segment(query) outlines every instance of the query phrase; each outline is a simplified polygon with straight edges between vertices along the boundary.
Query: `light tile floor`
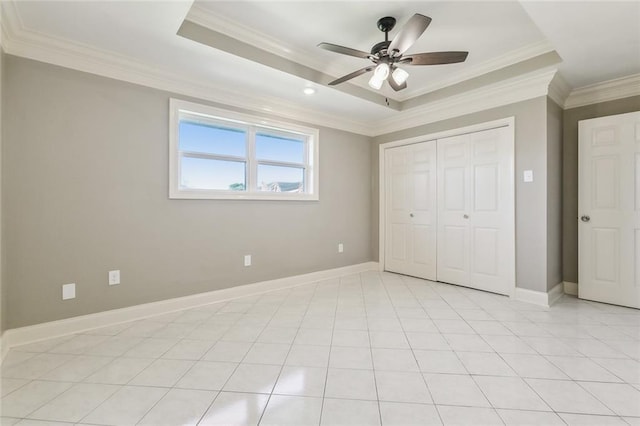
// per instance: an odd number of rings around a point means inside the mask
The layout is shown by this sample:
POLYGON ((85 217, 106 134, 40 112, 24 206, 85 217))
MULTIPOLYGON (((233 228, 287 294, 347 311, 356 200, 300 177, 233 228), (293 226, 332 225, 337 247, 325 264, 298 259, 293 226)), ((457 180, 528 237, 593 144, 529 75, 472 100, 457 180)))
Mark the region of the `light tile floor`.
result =
POLYGON ((12 348, 2 367, 2 425, 188 425, 417 425, 440 424, 509 425, 640 424, 640 311, 564 297, 549 310, 483 292, 386 273, 370 272, 216 304, 12 348))

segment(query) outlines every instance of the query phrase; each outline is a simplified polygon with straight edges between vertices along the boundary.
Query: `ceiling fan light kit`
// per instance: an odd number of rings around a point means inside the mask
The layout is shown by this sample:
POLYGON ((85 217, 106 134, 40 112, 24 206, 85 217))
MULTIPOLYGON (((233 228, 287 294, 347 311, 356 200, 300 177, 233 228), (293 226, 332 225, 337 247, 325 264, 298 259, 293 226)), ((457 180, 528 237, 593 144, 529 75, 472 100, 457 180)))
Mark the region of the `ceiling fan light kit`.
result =
POLYGON ((369 53, 355 49, 329 43, 320 43, 318 47, 337 53, 371 60, 373 64, 332 81, 327 84, 336 85, 371 71, 375 71, 369 82, 369 86, 379 91, 386 79, 393 90, 400 91, 407 87, 406 81, 410 75, 407 71, 397 66, 398 64, 409 65, 433 65, 465 62, 469 52, 463 51, 437 52, 420 53, 409 55, 403 55, 417 40, 430 24, 432 18, 419 14, 414 14, 400 30, 393 40, 389 42, 388 33, 395 27, 396 19, 392 17, 384 17, 378 20, 377 28, 385 34, 385 40, 374 45, 369 53))

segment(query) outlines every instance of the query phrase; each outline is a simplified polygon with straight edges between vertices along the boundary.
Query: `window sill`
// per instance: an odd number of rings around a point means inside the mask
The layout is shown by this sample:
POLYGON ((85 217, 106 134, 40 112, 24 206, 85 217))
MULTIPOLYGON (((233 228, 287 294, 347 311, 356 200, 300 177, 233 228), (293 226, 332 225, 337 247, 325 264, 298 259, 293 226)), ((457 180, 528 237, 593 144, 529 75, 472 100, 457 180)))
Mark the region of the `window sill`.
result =
POLYGON ((199 199, 222 200, 251 200, 274 201, 319 201, 319 196, 317 193, 313 194, 300 194, 272 193, 233 193, 213 191, 203 190, 170 190, 169 199, 199 199))

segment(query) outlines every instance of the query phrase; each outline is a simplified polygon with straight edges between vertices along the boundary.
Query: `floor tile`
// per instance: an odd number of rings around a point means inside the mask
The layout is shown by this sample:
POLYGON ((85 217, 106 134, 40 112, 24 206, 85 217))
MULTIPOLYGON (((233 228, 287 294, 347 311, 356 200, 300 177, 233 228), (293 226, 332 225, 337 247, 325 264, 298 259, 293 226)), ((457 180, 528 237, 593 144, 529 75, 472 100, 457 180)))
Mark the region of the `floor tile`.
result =
POLYGON ((412 349, 431 350, 451 350, 450 346, 442 335, 438 333, 425 333, 407 332, 406 336, 412 349))
POLYGON ((542 411, 551 411, 550 407, 519 377, 503 377, 481 376, 475 376, 474 380, 494 408, 542 411))
POLYGON ((89 383, 118 384, 122 385, 127 383, 131 380, 146 368, 154 361, 153 359, 131 358, 116 358, 116 359, 85 379, 84 381, 89 383))
POLYGON ((257 340, 258 342, 269 343, 292 344, 298 331, 298 328, 288 327, 277 327, 269 326, 264 329, 260 335, 257 340))
POLYGON ((370 426, 380 425, 380 415, 377 402, 371 401, 350 400, 325 398, 323 405, 321 424, 323 426, 365 425, 370 426))
POLYGON ((447 341, 450 348, 455 351, 491 352, 495 352, 486 342, 483 338, 477 335, 463 334, 444 334, 443 336, 447 341))
POLYGON ((191 368, 194 363, 193 361, 162 359, 157 359, 129 382, 129 385, 167 387, 171 387, 191 368))
POLYGON ((322 397, 324 393, 327 373, 327 368, 306 367, 286 366, 282 369, 273 392, 275 394, 318 397, 322 397))
POLYGON ((48 352, 53 353, 58 353, 79 355, 84 353, 89 349, 96 346, 106 340, 108 336, 90 335, 84 335, 77 335, 72 338, 67 340, 62 343, 51 348, 48 352))
POLYGON ((18 379, 4 378, 0 380, 0 396, 4 396, 16 390, 30 382, 29 380, 23 379, 18 379))
POLYGON ((293 344, 284 365, 298 366, 319 367, 328 367, 329 359, 330 347, 325 346, 299 345, 293 344))
POLYGON ((166 352, 162 356, 162 358, 167 359, 194 360, 199 360, 210 350, 214 343, 206 341, 182 339, 166 352))
POLYGON ((290 349, 290 345, 286 344, 256 342, 248 352, 243 360, 246 363, 278 365, 283 365, 290 349))
POLYGON ((294 426, 317 425, 320 423, 320 419, 322 408, 322 398, 296 396, 274 395, 270 398, 259 425, 290 425, 294 426))
POLYGON ((326 398, 349 398, 354 399, 377 400, 377 396, 374 375, 373 371, 367 370, 341 369, 333 369, 329 368, 328 373, 325 394, 326 398))
POLYGON ((470 325, 477 334, 484 335, 513 335, 513 333, 501 323, 497 321, 489 321, 467 320, 468 325, 470 325))
POLYGON ((590 394, 574 382, 568 381, 537 379, 524 379, 542 399, 556 412, 563 412, 589 414, 601 414, 610 415, 614 413, 606 407, 590 394))
POLYGON ((624 426, 628 424, 625 421, 618 417, 614 416, 588 415, 565 413, 557 413, 564 421, 568 426, 581 426, 585 425, 602 426, 624 426))
POLYGON ((556 414, 552 412, 529 411, 521 410, 516 410, 496 409, 497 412, 507 426, 561 426, 565 425, 562 419, 556 414))
POLYGON ((134 425, 139 422, 146 413, 167 393, 167 389, 148 387, 123 386, 104 402, 89 414, 82 419, 83 422, 110 425, 134 425))
POLYGON ((202 360, 211 361, 234 362, 240 362, 245 356, 251 348, 252 344, 247 342, 238 342, 218 341, 202 358, 202 360))
POLYGON ((537 354, 539 353, 535 350, 518 336, 488 335, 490 336, 483 336, 483 340, 487 342, 492 349, 501 354, 503 353, 512 354, 537 354))
POLYGON ((85 384, 81 383, 75 385, 34 412, 28 415, 29 418, 36 419, 70 422, 78 422, 118 390, 119 386, 99 384, 85 384))
POLYGON ((330 352, 329 363, 329 367, 336 368, 372 369, 373 369, 373 364, 372 360, 371 349, 367 347, 345 347, 333 346, 330 352))
POLYGON ((372 352, 374 368, 377 370, 396 371, 410 371, 417 372, 419 369, 416 360, 412 351, 403 349, 389 349, 373 348, 372 352))
POLYGON ((615 413, 620 416, 640 417, 640 390, 637 389, 627 384, 610 383, 580 382, 579 384, 615 413))
POLYGON ((570 357, 548 356, 546 358, 573 380, 598 381, 619 382, 621 380, 599 365, 587 358, 583 357, 570 357))
POLYGON ((145 339, 141 337, 126 336, 119 335, 110 337, 101 343, 87 350, 84 354, 86 355, 109 356, 115 357, 120 356, 135 346, 142 342, 145 339))
POLYGON ((3 416, 20 418, 24 417, 69 389, 72 385, 71 383, 38 381, 33 381, 18 389, 2 399, 1 404, 1 411, 3 416))
POLYGON ((506 362, 520 377, 533 378, 559 379, 563 380, 567 380, 570 378, 544 357, 540 355, 518 354, 501 354, 501 356, 506 362))
POLYGON ((178 342, 178 339, 156 338, 149 338, 144 340, 124 353, 124 357, 147 358, 158 358, 166 352, 178 342))
POLYGON ((332 330, 316 329, 300 329, 294 340, 294 344, 299 345, 319 345, 328 346, 331 344, 332 330))
POLYGON ((378 399, 381 401, 419 403, 433 403, 423 377, 420 373, 383 371, 375 371, 376 386, 378 393, 378 399))
POLYGON ((467 375, 429 374, 424 374, 428 387, 435 404, 483 407, 490 407, 489 403, 471 377, 467 375))
POLYGON ((409 349, 410 347, 405 336, 404 332, 390 331, 370 331, 371 346, 375 348, 409 349))
POLYGON ((262 393, 271 393, 273 389, 281 369, 281 367, 277 366, 253 364, 240 364, 222 389, 228 391, 262 393))
POLYGON ((560 339, 544 337, 522 337, 522 340, 540 354, 542 355, 559 356, 584 356, 573 348, 564 343, 560 339))
POLYGON ((504 361, 498 354, 492 353, 468 352, 458 352, 457 354, 463 364, 470 374, 501 376, 515 376, 516 374, 504 361))
POLYGON ((439 406, 436 407, 445 425, 454 425, 458 426, 467 425, 471 426, 484 425, 500 425, 504 423, 494 409, 488 408, 449 406, 439 406))
POLYGON ((257 425, 269 398, 268 395, 249 393, 221 392, 216 398, 213 403, 204 416, 199 425, 241 426, 239 425, 253 426, 257 425))
POLYGON ((216 396, 217 392, 194 390, 172 389, 146 414, 138 424, 141 425, 155 426, 163 424, 170 425, 196 425, 207 410, 216 396))
POLYGON ((385 402, 381 401, 379 405, 383 426, 413 426, 436 425, 442 425, 439 415, 434 405, 385 402))
POLYGON ((368 331, 358 330, 340 330, 336 329, 333 331, 332 346, 334 347, 338 346, 353 347, 363 347, 367 348, 371 346, 370 345, 369 335, 368 331))
POLYGON ((221 390, 224 386, 239 364, 233 363, 206 361, 199 361, 194 364, 189 371, 185 373, 175 386, 177 388, 204 390, 221 390))
POLYGON ((592 360, 619 378, 628 383, 635 384, 640 384, 640 362, 630 359, 597 358, 592 358, 592 360))
POLYGON ((75 358, 75 355, 65 354, 59 354, 41 353, 31 358, 19 363, 17 363, 2 370, 2 377, 8 378, 27 379, 36 379, 54 369, 75 358))
POLYGON ((466 321, 454 319, 433 319, 434 322, 440 332, 444 334, 477 334, 466 322, 466 321))
POLYGON ((467 371, 456 354, 452 351, 436 351, 414 350, 414 354, 418 362, 419 367, 422 372, 433 373, 463 374, 467 374, 467 371))

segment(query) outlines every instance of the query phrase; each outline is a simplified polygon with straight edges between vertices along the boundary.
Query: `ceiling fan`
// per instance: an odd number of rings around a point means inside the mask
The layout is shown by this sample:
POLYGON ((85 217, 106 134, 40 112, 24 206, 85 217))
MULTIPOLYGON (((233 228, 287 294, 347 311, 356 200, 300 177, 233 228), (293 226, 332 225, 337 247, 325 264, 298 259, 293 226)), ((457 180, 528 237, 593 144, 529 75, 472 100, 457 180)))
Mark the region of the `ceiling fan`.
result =
POLYGON ((403 54, 414 44, 430 24, 432 18, 416 13, 408 21, 392 41, 389 41, 388 34, 395 26, 397 20, 393 17, 383 17, 376 22, 379 30, 385 33, 385 40, 374 45, 370 53, 330 43, 320 43, 317 47, 337 53, 371 60, 374 63, 330 82, 329 85, 336 85, 371 71, 375 71, 368 84, 374 89, 379 90, 386 79, 395 92, 407 88, 406 80, 409 76, 408 72, 398 66, 401 65, 432 65, 458 63, 466 60, 468 52, 459 51, 434 52, 405 55, 403 54))

